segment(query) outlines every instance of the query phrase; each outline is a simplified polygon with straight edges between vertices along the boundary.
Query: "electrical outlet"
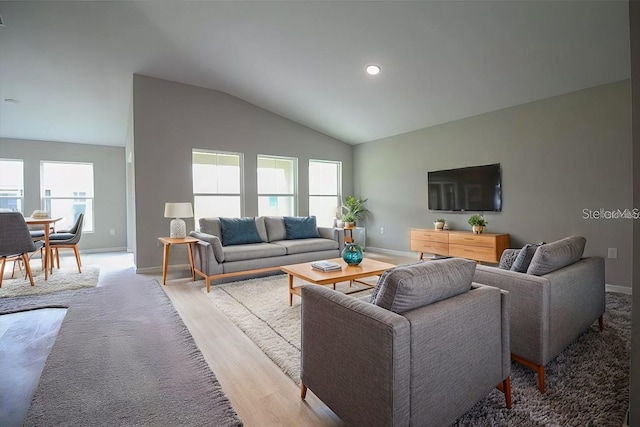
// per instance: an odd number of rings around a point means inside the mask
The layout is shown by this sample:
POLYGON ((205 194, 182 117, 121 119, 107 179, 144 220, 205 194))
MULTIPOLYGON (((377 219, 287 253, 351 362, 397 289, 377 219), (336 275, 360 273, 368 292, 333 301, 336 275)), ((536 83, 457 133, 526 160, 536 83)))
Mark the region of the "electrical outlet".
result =
POLYGON ((380 234, 384 234, 384 227, 380 227, 380 234))
POLYGON ((617 248, 608 248, 608 258, 613 258, 613 259, 617 258, 617 248))
POLYGON ((110 231, 110 235, 112 235, 112 236, 116 234, 116 230, 115 229, 111 229, 110 231))

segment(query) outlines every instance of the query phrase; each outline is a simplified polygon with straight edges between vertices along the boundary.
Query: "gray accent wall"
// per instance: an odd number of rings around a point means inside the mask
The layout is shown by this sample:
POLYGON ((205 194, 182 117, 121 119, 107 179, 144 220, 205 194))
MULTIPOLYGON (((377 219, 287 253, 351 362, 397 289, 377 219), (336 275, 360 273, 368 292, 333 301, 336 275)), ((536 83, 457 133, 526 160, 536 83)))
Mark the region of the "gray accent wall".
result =
POLYGON ((24 170, 24 214, 28 215, 40 208, 40 161, 51 161, 86 162, 94 164, 94 194, 95 232, 83 233, 79 246, 81 250, 124 250, 127 245, 127 234, 125 186, 125 149, 121 147, 71 143, 40 141, 0 138, 0 158, 22 159, 24 170), (115 230, 115 234, 111 235, 109 230, 115 230))
MULTIPOLYGON (((257 156, 261 154, 294 157, 298 158, 298 215, 308 215, 308 159, 321 159, 341 161, 343 165, 343 194, 350 194, 353 188, 352 159, 353 148, 349 145, 223 92, 134 74, 133 85, 133 139, 134 177, 128 181, 132 189, 128 197, 133 202, 135 222, 135 243, 136 265, 140 270, 162 265, 162 252, 157 237, 168 235, 170 220, 163 216, 165 202, 192 202, 191 154, 194 148, 244 153, 244 216, 257 216, 257 156)), ((172 248, 170 264, 183 264, 187 262, 186 251, 183 247, 172 248)), ((194 219, 187 219, 187 230, 194 230, 194 219)))
POLYGON ((409 228, 432 228, 435 218, 444 217, 450 228, 468 230, 467 218, 473 213, 436 212, 427 210, 427 171, 496 163, 500 163, 502 168, 503 208, 501 213, 484 213, 488 223, 487 232, 510 233, 512 247, 520 247, 526 243, 543 241, 550 242, 575 233, 587 237, 586 255, 598 255, 606 258, 606 280, 608 284, 631 287, 632 277, 632 219, 584 219, 586 211, 633 209, 630 81, 622 81, 477 116, 355 146, 354 151, 354 171, 355 193, 361 197, 368 197, 367 246, 409 252, 409 228), (607 259, 608 248, 618 248, 618 259, 607 259))

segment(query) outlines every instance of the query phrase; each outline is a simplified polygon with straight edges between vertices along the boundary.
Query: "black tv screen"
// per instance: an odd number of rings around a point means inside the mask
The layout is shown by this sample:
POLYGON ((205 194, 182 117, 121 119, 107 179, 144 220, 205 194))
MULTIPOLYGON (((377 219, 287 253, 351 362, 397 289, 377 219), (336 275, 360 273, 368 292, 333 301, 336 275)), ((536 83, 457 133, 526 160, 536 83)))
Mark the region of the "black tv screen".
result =
POLYGON ((428 210, 457 211, 501 211, 502 203, 501 180, 501 173, 500 164, 486 165, 428 172, 428 210))

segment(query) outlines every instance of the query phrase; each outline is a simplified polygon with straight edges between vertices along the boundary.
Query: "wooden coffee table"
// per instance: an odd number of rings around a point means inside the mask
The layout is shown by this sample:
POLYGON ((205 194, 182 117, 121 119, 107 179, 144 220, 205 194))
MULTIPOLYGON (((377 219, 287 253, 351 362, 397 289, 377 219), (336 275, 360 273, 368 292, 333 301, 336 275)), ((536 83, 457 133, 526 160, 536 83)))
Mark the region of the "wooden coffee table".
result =
MULTIPOLYGON (((347 281, 353 281, 363 278, 373 276, 379 276, 385 271, 395 267, 395 265, 365 258, 358 266, 349 266, 340 258, 327 260, 342 265, 342 270, 338 271, 324 272, 311 268, 311 262, 282 266, 281 270, 288 274, 289 304, 291 307, 294 293, 300 297, 300 286, 294 287, 293 282, 294 276, 309 283, 320 285, 333 285, 334 290, 336 283, 347 281)), ((363 282, 359 282, 371 286, 375 286, 363 282)))

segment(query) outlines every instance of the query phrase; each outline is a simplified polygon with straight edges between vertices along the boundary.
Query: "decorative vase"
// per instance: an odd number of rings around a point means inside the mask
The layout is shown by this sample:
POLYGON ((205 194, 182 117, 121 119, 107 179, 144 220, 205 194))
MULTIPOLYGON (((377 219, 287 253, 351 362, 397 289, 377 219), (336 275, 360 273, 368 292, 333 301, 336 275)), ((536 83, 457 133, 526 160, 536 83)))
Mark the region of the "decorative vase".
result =
POLYGON ((474 234, 482 234, 483 232, 484 226, 476 225, 475 224, 472 228, 474 234))
POLYGON ((347 243, 342 253, 342 257, 345 262, 349 265, 353 266, 357 265, 361 263, 363 259, 363 253, 362 248, 358 245, 354 243, 347 243))
POLYGON ((434 226, 436 230, 443 230, 444 228, 445 222, 437 221, 439 222, 434 222, 434 226))

